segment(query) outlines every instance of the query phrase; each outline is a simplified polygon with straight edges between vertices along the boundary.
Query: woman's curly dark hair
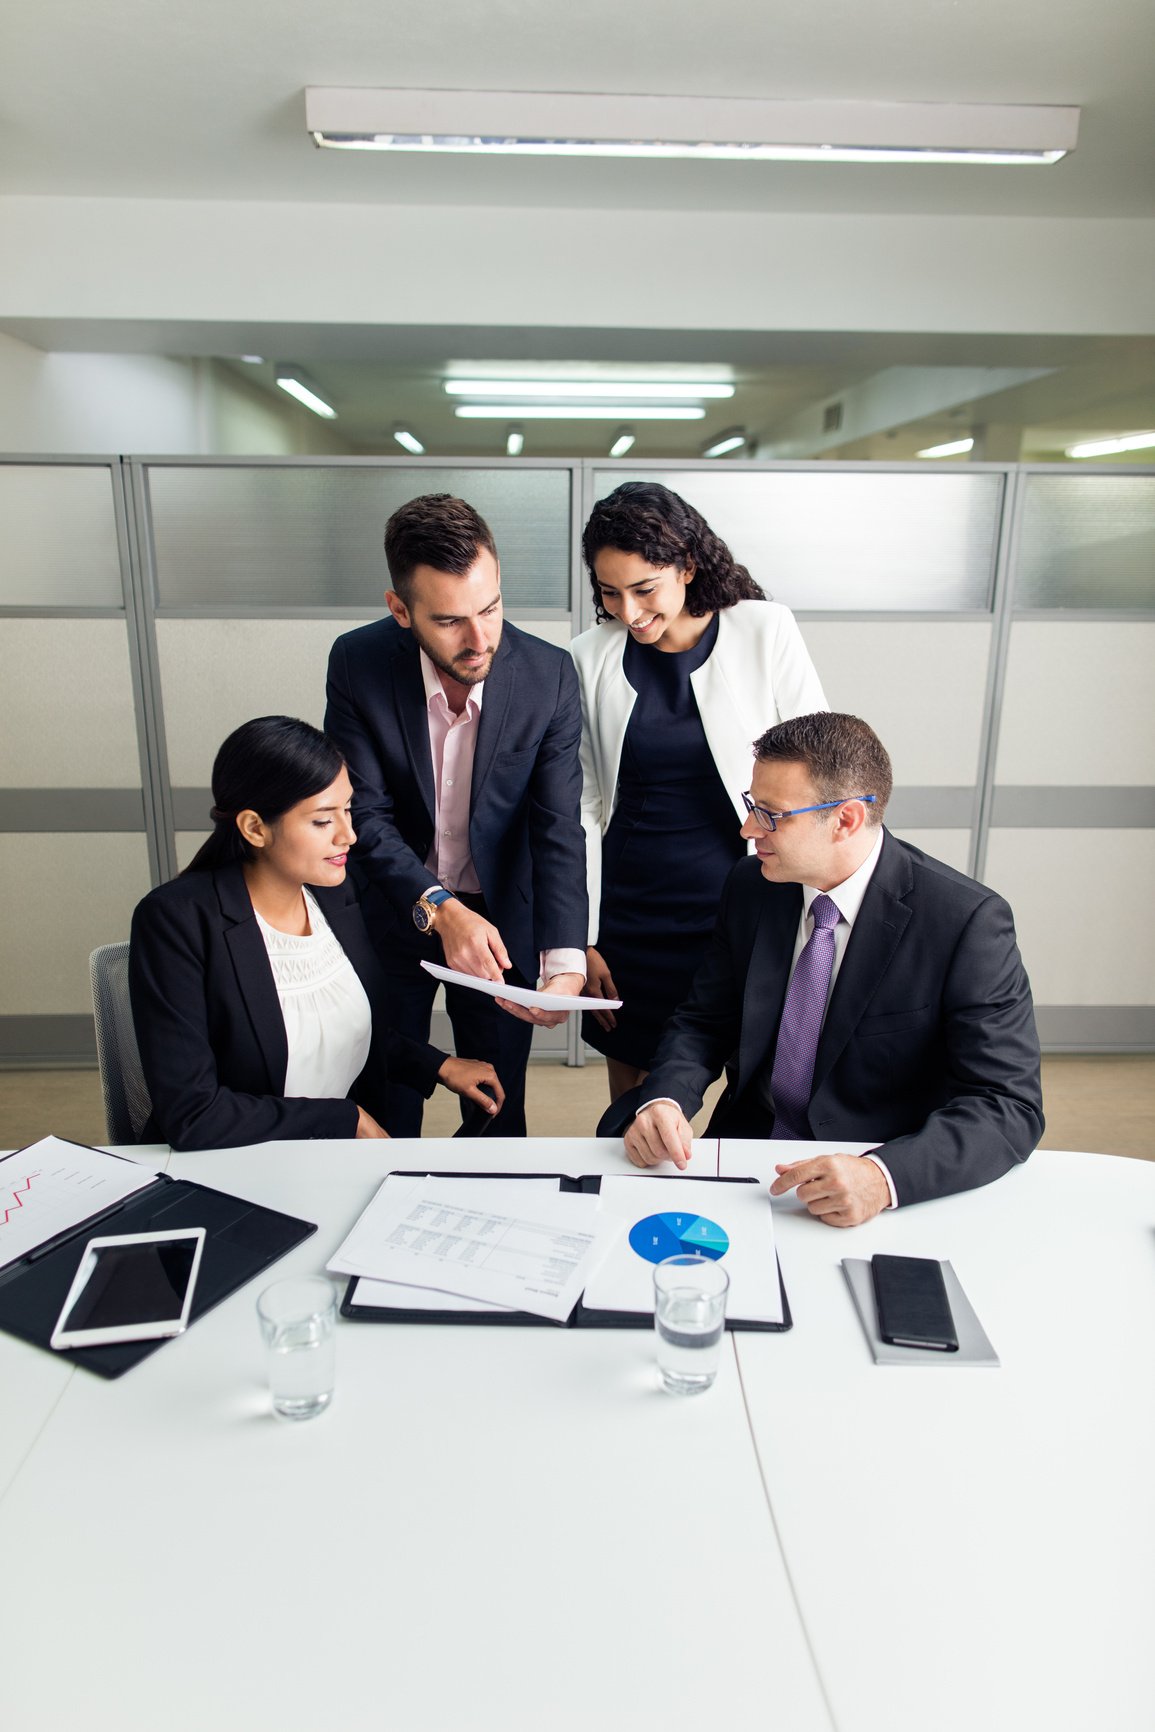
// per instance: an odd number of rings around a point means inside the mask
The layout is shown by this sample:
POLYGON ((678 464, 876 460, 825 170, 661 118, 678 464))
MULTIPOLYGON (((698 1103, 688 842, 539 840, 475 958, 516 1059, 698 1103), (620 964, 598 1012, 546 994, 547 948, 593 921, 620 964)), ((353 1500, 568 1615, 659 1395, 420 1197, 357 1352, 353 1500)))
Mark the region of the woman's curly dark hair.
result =
POLYGON ((623 483, 595 505, 583 532, 582 551, 591 579, 597 621, 609 618, 603 606, 594 568, 597 554, 606 548, 637 554, 654 567, 694 568, 695 578, 686 590, 685 606, 688 613, 697 617, 733 606, 738 600, 767 599, 746 568, 735 561, 727 545, 714 532, 699 512, 675 492, 658 483, 635 481, 623 483))

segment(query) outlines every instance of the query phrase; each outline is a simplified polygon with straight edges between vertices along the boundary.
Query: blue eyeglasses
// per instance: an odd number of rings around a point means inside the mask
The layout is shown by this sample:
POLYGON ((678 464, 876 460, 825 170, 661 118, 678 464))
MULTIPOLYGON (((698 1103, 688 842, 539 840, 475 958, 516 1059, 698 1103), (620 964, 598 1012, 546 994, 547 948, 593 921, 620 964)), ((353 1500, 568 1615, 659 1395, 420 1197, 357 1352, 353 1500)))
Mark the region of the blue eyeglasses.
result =
POLYGON ((790 811, 771 812, 768 808, 756 804, 748 793, 743 793, 741 797, 748 813, 752 815, 761 828, 772 833, 776 830, 778 821, 789 817, 836 807, 855 800, 865 803, 874 803, 876 797, 872 795, 852 796, 790 811))

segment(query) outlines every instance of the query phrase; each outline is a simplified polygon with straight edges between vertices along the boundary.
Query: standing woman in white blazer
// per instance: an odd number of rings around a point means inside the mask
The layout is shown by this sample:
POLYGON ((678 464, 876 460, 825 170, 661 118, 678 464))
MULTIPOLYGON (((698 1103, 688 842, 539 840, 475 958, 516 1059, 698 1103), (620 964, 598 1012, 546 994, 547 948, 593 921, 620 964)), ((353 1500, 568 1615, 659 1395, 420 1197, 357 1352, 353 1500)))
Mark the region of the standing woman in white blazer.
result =
POLYGON ((627 481, 595 506, 582 538, 599 623, 571 643, 583 700, 583 822, 586 833, 591 920, 586 989, 592 996, 623 999, 622 1010, 587 1013, 582 1034, 607 1060, 611 1101, 641 1080, 650 1068, 662 1028, 684 997, 707 945, 724 879, 747 848, 740 835, 755 738, 780 720, 829 707, 795 621, 787 607, 764 599, 762 591, 696 509, 663 485, 627 481))

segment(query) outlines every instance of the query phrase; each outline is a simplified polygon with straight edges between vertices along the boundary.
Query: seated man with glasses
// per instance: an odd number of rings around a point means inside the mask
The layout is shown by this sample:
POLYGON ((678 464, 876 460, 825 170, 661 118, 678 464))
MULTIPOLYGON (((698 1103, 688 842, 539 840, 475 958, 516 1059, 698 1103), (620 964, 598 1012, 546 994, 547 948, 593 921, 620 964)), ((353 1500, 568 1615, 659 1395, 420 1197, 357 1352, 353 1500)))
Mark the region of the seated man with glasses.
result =
POLYGON ((784 721, 758 739, 743 836, 755 843, 756 857, 739 862, 727 880, 710 949, 687 998, 666 1027, 648 1078, 617 1106, 637 1110, 624 1140, 636 1166, 688 1163, 693 1117, 707 1088, 725 1069, 730 1084, 711 1120, 709 1135, 873 1143, 871 1156, 822 1155, 778 1165, 774 1196, 794 1188, 811 1213, 833 1226, 855 1226, 885 1209, 989 1183, 1029 1156, 1042 1134, 1040 1056, 1029 984, 1017 948, 1011 910, 995 893, 890 834, 881 823, 893 784, 889 756, 867 723, 846 714, 820 713, 784 721))

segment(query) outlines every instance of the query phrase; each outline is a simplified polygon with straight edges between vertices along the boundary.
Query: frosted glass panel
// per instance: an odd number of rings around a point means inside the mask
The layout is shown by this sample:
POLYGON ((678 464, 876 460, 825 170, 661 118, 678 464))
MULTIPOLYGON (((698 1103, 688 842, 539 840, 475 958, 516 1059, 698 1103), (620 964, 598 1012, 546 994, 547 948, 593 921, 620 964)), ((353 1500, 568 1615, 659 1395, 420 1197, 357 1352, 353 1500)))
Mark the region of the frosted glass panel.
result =
POLYGON ((1084 620, 1077 621, 1018 620, 1012 626, 995 777, 1000 784, 1055 787, 1076 786, 1155 786, 1155 622, 1084 620))
POLYGON ((1020 608, 1155 608, 1155 475, 1104 475, 1098 474, 1027 475, 1015 602, 1020 608))
POLYGON ((0 786, 11 788, 139 788, 141 777, 127 628, 124 619, 49 618, 7 619, 4 623, 4 676, 0 683, 0 786))
POLYGON ((363 622, 356 620, 182 620, 158 620, 157 635, 171 783, 177 787, 208 788, 215 753, 226 736, 242 723, 260 715, 290 714, 320 726, 324 717, 326 673, 330 649, 337 636, 363 622))
POLYGON ((237 465, 226 467, 149 467, 159 605, 225 607, 378 606, 388 581, 382 541, 386 519, 404 502, 424 493, 449 492, 468 499, 489 523, 499 551, 506 607, 570 607, 570 473, 568 469, 440 469, 237 465))
POLYGON ((30 607, 123 607, 123 599, 111 472, 106 466, 0 464, 0 605, 30 607))
POLYGON ((896 787, 973 785, 978 775, 991 630, 987 621, 849 621, 803 620, 801 629, 831 708, 862 716, 875 729, 892 758, 896 787))
POLYGON ((833 463, 820 472, 655 471, 627 476, 616 470, 594 473, 598 498, 628 478, 658 480, 694 504, 772 598, 801 610, 959 611, 984 610, 990 607, 1003 481, 1000 474, 884 473, 841 472, 833 463))
POLYGON ((88 964, 90 952, 99 945, 127 939, 134 906, 150 889, 147 844, 143 834, 0 834, 0 897, 11 915, 0 924, 0 1015, 90 1015, 92 1006, 88 964))

